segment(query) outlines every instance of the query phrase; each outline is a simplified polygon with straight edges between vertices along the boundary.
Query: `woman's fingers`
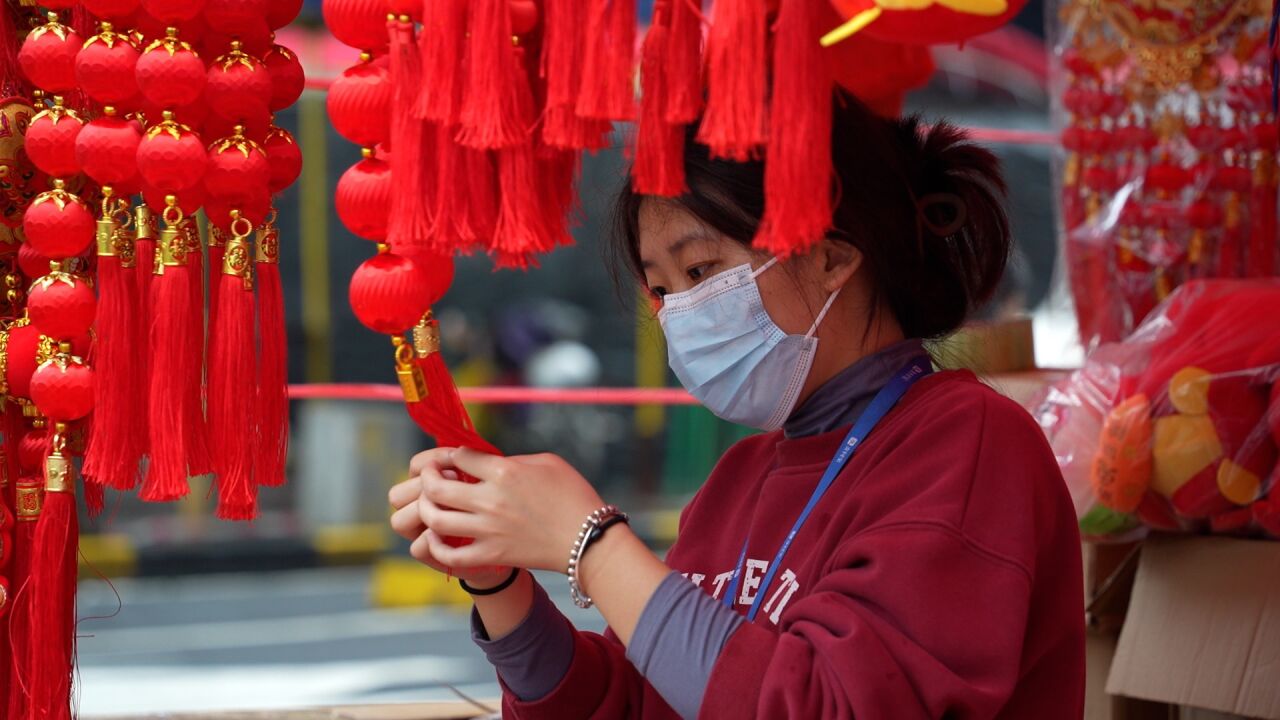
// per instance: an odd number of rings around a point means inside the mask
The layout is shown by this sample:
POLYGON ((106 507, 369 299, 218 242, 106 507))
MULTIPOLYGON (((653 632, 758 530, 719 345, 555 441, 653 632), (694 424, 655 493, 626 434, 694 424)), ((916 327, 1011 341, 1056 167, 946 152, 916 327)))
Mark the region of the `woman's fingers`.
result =
POLYGON ((487 546, 487 542, 479 541, 456 548, 445 543, 441 534, 429 529, 418 540, 425 541, 427 553, 438 562, 446 567, 462 569, 493 566, 502 564, 487 546))
POLYGON ((393 486, 388 493, 389 502, 393 508, 400 509, 415 501, 422 494, 422 482, 419 475, 415 474, 408 479, 393 486))
POLYGON ((411 460, 409 470, 410 478, 420 475, 426 468, 431 467, 441 470, 452 467, 451 455, 455 449, 446 447, 439 447, 416 454, 411 460))
POLYGON ((486 533, 489 526, 481 516, 442 507, 425 498, 417 504, 421 524, 424 528, 433 530, 444 536, 467 537, 474 537, 486 533))
POLYGON ((408 503, 394 512, 390 519, 390 525, 396 534, 408 540, 415 540, 426 528, 422 521, 417 503, 408 503))
POLYGON ((452 451, 450 458, 451 465, 459 471, 472 476, 483 481, 491 481, 504 479, 510 472, 512 462, 503 457, 466 448, 459 448, 452 451))
POLYGON ((480 512, 486 505, 482 497, 489 491, 480 484, 465 483, 454 479, 447 479, 442 475, 428 471, 422 478, 420 497, 424 497, 436 505, 467 512, 480 512))

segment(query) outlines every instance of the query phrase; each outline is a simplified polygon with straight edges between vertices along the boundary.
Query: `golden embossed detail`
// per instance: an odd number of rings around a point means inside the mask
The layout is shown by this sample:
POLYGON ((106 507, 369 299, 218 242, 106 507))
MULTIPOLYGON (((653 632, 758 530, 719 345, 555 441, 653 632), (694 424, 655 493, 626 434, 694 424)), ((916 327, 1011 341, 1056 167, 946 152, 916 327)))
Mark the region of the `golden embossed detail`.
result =
POLYGON ((279 245, 279 233, 274 225, 267 225, 258 229, 255 244, 255 262, 273 264, 278 263, 279 245))
POLYGON ((7 371, 9 359, 8 354, 8 346, 10 333, 10 329, 5 329, 0 332, 0 395, 7 395, 9 390, 7 382, 7 371))
POLYGON ((434 319, 432 314, 429 310, 414 328, 412 332, 414 352, 420 358, 424 358, 435 352, 439 352, 441 343, 439 325, 438 321, 434 319))
POLYGON ((428 390, 424 376, 417 364, 413 362, 414 351, 405 341, 403 337, 396 336, 391 339, 395 348, 396 375, 406 402, 411 403, 419 402, 428 396, 428 390))
POLYGON ((33 522, 38 519, 43 506, 43 496, 44 490, 40 483, 33 483, 29 480, 25 481, 20 480, 16 486, 16 517, 19 522, 33 522))

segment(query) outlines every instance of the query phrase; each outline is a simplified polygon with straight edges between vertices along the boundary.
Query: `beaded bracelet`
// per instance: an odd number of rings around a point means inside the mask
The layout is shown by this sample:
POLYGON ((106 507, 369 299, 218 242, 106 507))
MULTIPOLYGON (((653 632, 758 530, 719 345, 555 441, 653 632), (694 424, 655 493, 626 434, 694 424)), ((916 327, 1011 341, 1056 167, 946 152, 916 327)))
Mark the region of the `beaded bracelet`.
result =
POLYGON ((584 521, 571 550, 567 572, 571 597, 577 607, 585 609, 592 607, 594 601, 583 592, 577 574, 583 556, 589 546, 603 534, 603 529, 619 522, 629 522, 629 516, 613 505, 607 505, 589 514, 584 521))

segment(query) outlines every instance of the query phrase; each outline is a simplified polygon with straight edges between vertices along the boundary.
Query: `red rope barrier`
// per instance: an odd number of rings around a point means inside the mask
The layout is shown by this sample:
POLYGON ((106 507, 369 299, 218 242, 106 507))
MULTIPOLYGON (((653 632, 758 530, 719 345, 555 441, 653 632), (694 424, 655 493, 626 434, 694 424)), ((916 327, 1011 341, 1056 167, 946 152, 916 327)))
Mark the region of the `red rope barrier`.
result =
MULTIPOLYGON (((588 405, 692 405, 698 402, 681 388, 601 388, 548 389, 519 387, 465 387, 459 389, 463 402, 481 404, 525 404, 548 403, 588 405)), ((385 384, 299 384, 290 386, 290 398, 297 400, 340 400, 390 402, 403 402, 400 386, 385 384)))

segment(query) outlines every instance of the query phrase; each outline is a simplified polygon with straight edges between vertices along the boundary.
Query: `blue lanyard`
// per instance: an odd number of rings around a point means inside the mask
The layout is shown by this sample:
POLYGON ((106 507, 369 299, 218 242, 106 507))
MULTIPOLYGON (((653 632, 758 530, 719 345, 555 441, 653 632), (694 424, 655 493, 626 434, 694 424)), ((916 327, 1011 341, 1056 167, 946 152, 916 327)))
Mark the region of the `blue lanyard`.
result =
MULTIPOLYGON (((880 390, 852 427, 829 464, 820 481, 769 566, 747 615, 748 621, 753 621, 784 557, 797 534, 817 504, 867 436, 901 399, 915 382, 933 372, 931 365, 925 358, 917 358, 908 363, 889 383, 880 390)), ((728 607, 732 607, 736 599, 749 539, 744 544, 732 576, 729 592, 723 597, 723 603, 728 607)))

